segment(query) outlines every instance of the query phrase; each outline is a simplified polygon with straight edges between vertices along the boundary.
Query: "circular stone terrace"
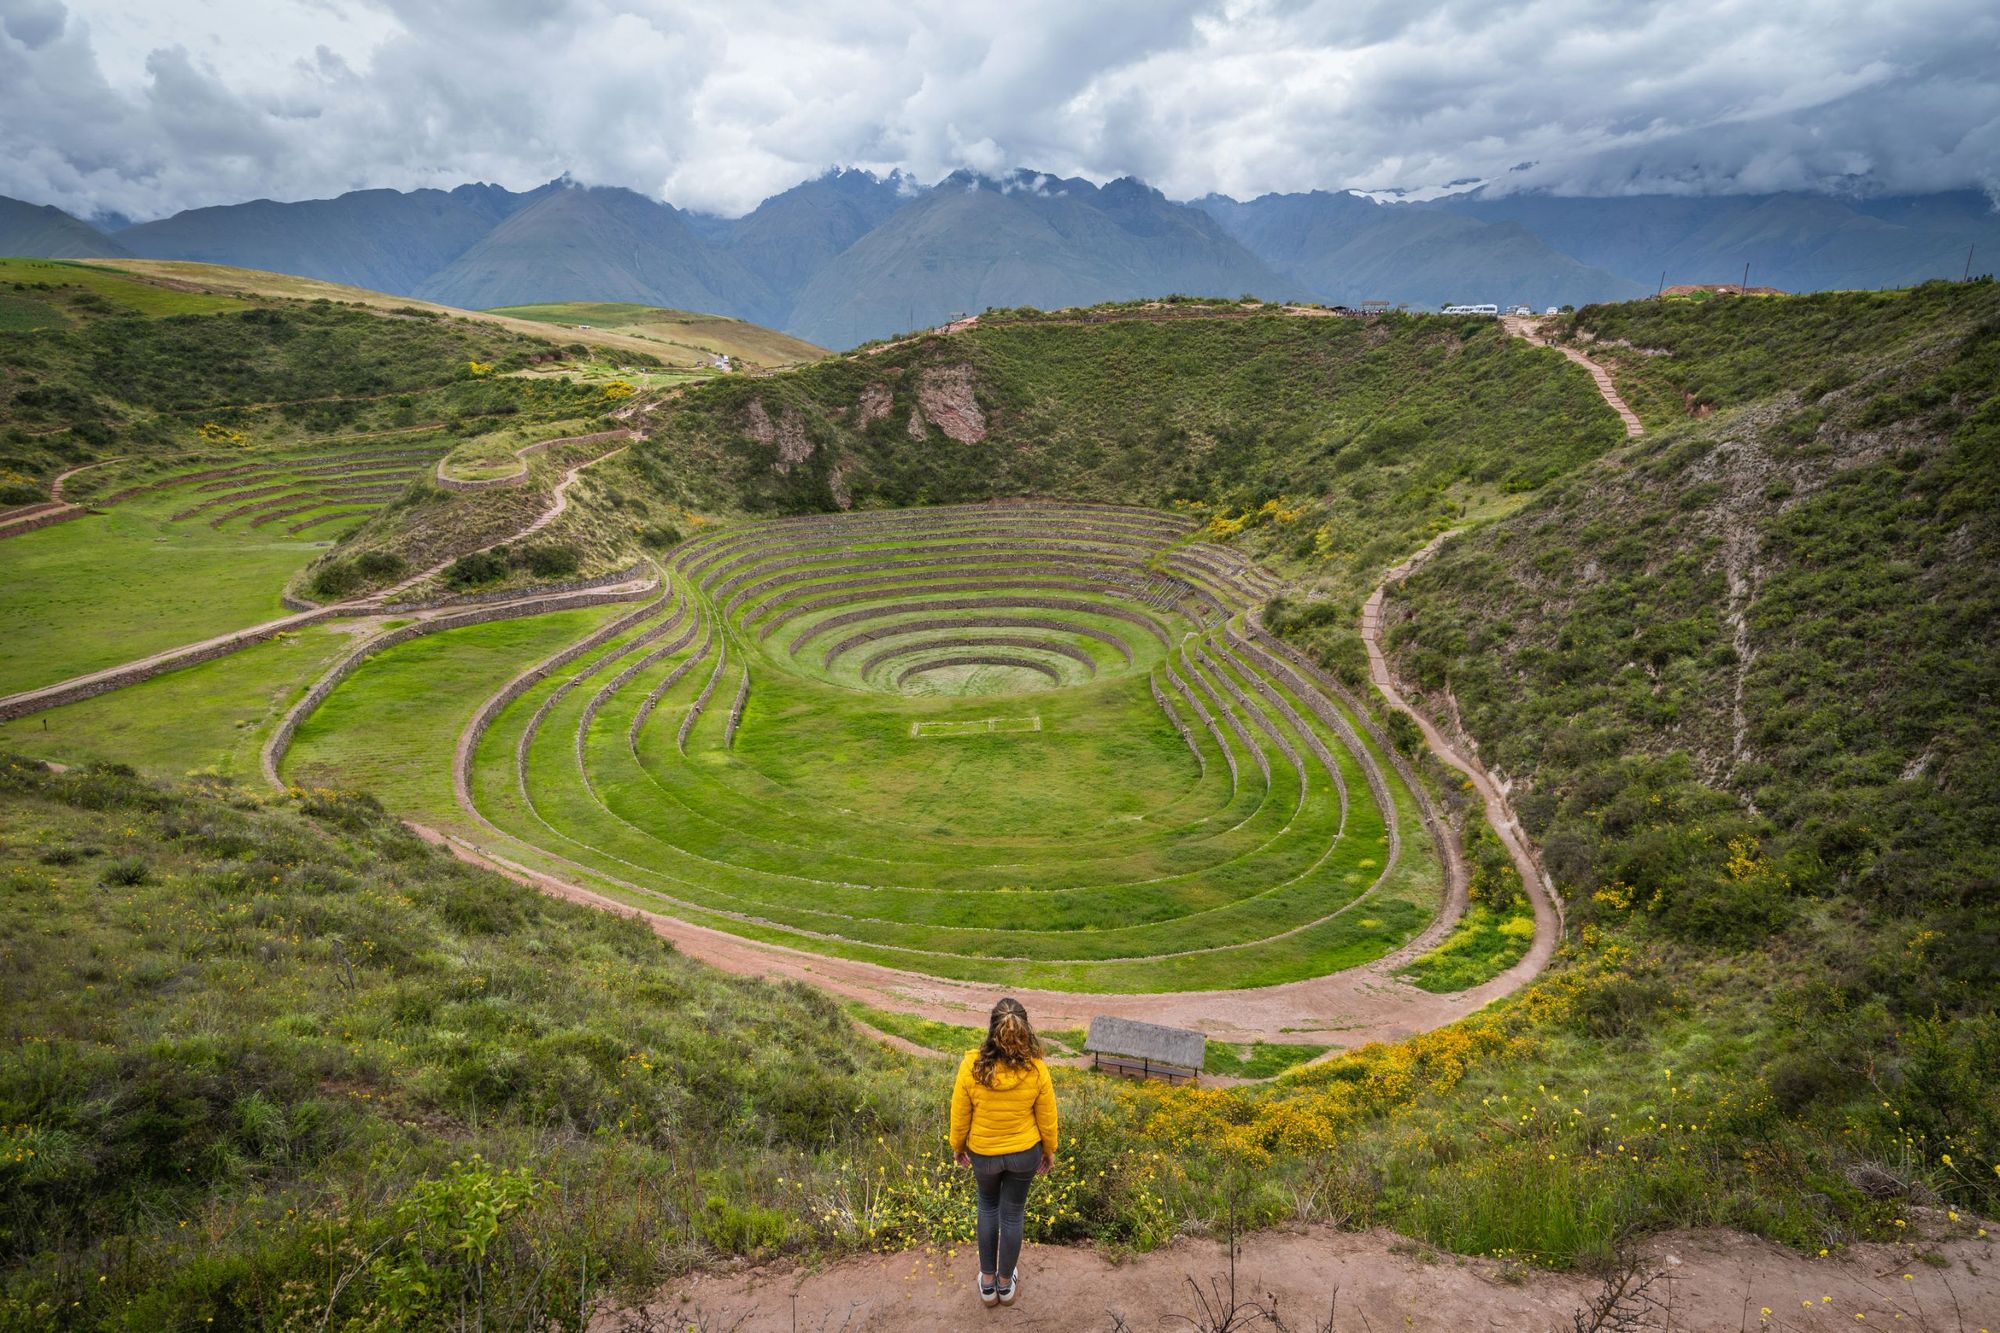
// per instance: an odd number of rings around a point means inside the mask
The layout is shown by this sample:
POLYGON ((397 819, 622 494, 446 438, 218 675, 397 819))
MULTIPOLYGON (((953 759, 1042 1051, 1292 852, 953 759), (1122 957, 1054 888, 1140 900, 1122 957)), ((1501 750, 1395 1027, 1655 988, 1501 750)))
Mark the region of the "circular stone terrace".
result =
POLYGON ((487 702, 461 739, 456 787, 485 847, 519 865, 645 909, 764 943, 956 981, 1080 992, 1208 991, 1301 981, 1414 951, 1446 927, 1443 856, 1402 773, 1330 684, 1260 629, 1253 614, 1278 581, 1230 550, 1196 541, 1186 519, 1153 511, 1050 501, 785 519, 723 530, 677 547, 659 597, 519 677, 487 702))

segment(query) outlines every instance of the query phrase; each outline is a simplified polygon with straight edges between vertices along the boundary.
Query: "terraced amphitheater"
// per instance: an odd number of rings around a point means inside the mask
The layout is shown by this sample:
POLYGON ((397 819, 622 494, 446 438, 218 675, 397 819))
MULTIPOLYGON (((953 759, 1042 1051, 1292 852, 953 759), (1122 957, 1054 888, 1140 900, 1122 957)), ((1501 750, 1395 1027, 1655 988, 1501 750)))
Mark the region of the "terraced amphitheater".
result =
POLYGON ((1228 549, 1194 541, 1187 520, 1155 511, 1066 503, 996 504, 774 520, 691 539, 672 552, 660 593, 522 671, 485 701, 458 738, 452 785, 473 841, 513 861, 680 919, 752 939, 937 977, 1085 992, 1159 992, 1267 986, 1353 968, 1435 938, 1448 922, 1441 858, 1405 776, 1325 680, 1261 630, 1255 612, 1277 580, 1228 549))

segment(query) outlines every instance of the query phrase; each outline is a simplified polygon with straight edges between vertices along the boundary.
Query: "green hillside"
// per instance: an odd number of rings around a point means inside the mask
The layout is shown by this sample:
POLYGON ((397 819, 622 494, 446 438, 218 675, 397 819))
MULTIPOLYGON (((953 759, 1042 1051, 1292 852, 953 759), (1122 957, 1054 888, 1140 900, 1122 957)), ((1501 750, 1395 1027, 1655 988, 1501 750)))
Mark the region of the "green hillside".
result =
POLYGON ((747 368, 784 367, 825 357, 826 350, 776 331, 728 317, 618 302, 566 302, 553 304, 498 307, 489 313, 588 332, 603 330, 662 345, 657 354, 670 364, 722 355, 747 368))
POLYGON ((372 609, 1 726, 0 817, 0 1328, 584 1327, 601 1304, 722 1263, 964 1244, 970 1204, 937 1139, 951 1066, 866 1042, 850 1020, 936 1047, 978 1014, 894 1014, 915 971, 936 996, 1043 987, 1067 1050, 1089 1014, 1157 1005, 1222 1028, 1208 1070, 1269 1083, 1168 1089, 1060 1069, 1066 1146, 1031 1223, 1036 1240, 1145 1250, 1218 1224, 1376 1226, 1511 1266, 1615 1271, 1651 1233, 1730 1225, 1804 1251, 1977 1232, 2000 1206, 2000 875, 1991 816, 2000 806, 2000 286, 1585 307, 1557 330, 1606 365, 1649 425, 1632 440, 1580 368, 1484 319, 1353 319, 1175 299, 1065 312, 994 311, 966 330, 662 392, 595 381, 559 326, 300 299, 57 264, 0 281, 0 447, 24 497, 76 462, 132 456, 73 479, 102 512, 0 541, 0 612, 16 689, 274 614, 282 588, 328 598, 409 582, 421 598, 545 597, 372 609), (1555 954, 1475 791, 1369 683, 1358 611, 1388 570, 1443 533, 1435 558, 1388 592, 1385 645, 1403 689, 1504 787, 1568 914, 1555 954), (893 977, 847 1008, 807 985, 733 979, 679 955, 636 920, 540 896, 417 841, 404 818, 620 905, 727 957, 893 977), (1390 1017, 1283 1016, 1300 980, 1390 1017), (546 586, 626 570, 569 602, 546 586))
MULTIPOLYGON (((1993 1015, 2000 960, 2000 873, 1992 815, 2000 806, 2000 587, 2000 288, 1989 282, 1881 294, 1585 308, 1574 320, 1662 420, 1683 391, 1722 410, 1672 425, 1560 483, 1508 518, 1456 539, 1395 594, 1390 637, 1399 667, 1518 784, 1520 810, 1590 947, 1625 947, 1687 967, 1755 970, 1754 1045, 1734 1060, 1735 1076, 1820 1137, 1830 1161, 1867 1155, 1840 1140, 1900 1145, 1887 1169, 1921 1181, 1975 1180, 1990 1200, 1995 1178, 1947 1164, 2000 1155, 2000 1021, 1993 1015)), ((1631 1036, 1672 1067, 1681 1062, 1642 1020, 1631 1036)), ((1702 1006, 1713 982, 1687 990, 1702 1006)))

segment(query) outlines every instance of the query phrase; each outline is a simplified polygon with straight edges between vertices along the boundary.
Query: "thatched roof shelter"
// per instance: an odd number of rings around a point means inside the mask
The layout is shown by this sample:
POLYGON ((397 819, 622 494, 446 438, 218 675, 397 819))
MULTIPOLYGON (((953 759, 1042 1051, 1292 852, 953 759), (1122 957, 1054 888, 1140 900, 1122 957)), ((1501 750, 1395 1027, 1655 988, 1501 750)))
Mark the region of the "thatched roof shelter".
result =
POLYGON ((1192 1080, 1201 1072, 1205 1058, 1206 1039, 1201 1032, 1111 1016, 1097 1016, 1091 1020, 1083 1050, 1093 1057, 1093 1067, 1114 1072, 1179 1081, 1192 1080))

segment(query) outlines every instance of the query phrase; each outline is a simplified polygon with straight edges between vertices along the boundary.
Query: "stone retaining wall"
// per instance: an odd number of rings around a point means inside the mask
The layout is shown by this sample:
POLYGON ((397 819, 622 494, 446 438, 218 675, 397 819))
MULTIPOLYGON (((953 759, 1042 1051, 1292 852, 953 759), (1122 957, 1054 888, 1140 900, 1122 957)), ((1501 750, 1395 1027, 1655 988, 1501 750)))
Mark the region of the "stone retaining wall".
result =
MULTIPOLYGON (((642 597, 652 588, 633 591, 585 592, 532 598, 412 623, 377 635, 352 650, 323 675, 286 715, 263 749, 263 771, 273 786, 284 786, 278 769, 298 727, 333 691, 371 657, 394 646, 431 633, 534 614, 604 605, 642 597)), ((542 668, 543 675, 594 646, 599 634, 609 638, 633 619, 624 616, 572 647, 542 668)), ((520 687, 522 691, 542 677, 537 676, 520 687)))
POLYGON ((179 653, 172 653, 108 671, 100 676, 76 682, 63 689, 31 699, 16 698, 10 702, 0 702, 0 722, 86 699, 143 681, 166 672, 220 658, 283 633, 303 628, 348 612, 338 608, 322 608, 317 613, 285 619, 250 628, 179 653))

